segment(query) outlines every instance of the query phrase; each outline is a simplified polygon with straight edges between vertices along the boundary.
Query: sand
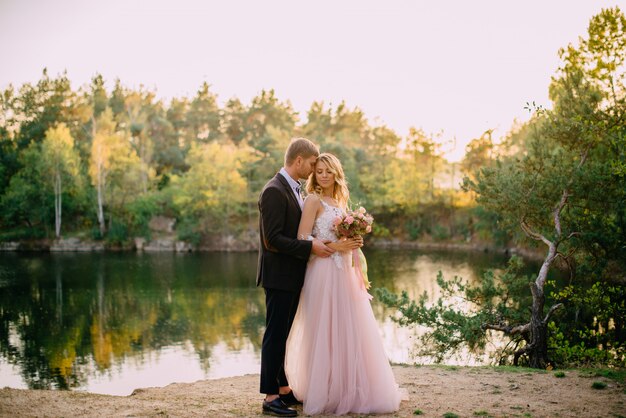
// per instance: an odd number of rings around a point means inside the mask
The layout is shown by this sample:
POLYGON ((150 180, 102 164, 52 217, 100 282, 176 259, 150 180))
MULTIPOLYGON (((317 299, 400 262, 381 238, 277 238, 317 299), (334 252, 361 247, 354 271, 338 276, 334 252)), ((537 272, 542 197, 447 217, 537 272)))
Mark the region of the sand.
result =
MULTIPOLYGON (((409 391, 409 400, 402 402, 400 411, 377 417, 408 417, 412 416, 441 417, 446 413, 453 413, 461 417, 483 416, 502 417, 603 417, 626 416, 626 395, 624 385, 606 378, 575 370, 565 371, 565 377, 557 378, 553 372, 539 372, 526 369, 517 370, 482 367, 393 366, 398 383, 409 391), (606 383, 606 389, 592 389, 592 383, 598 381, 606 383)), ((258 374, 214 380, 204 380, 192 383, 174 383, 165 387, 136 389, 131 396, 112 396, 70 391, 26 390, 5 388, 0 390, 0 416, 7 417, 223 417, 260 417, 262 396, 258 392, 258 374)))

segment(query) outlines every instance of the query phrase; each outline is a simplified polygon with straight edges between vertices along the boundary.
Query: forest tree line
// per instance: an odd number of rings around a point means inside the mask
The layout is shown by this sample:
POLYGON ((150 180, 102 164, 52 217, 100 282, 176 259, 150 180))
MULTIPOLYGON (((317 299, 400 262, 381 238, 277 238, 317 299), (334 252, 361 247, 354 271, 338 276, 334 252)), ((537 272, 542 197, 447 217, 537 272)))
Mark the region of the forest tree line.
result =
POLYGON ((490 132, 470 143, 465 161, 453 165, 444 159, 440 137, 412 127, 404 138, 384 125, 372 126, 362 111, 342 103, 333 109, 318 101, 312 104, 303 123, 288 101, 281 101, 272 90, 262 92, 247 105, 233 97, 222 108, 207 82, 202 84, 193 98, 175 98, 166 104, 152 90, 126 88, 119 79, 108 92, 102 75, 95 75, 89 85, 74 89, 65 73, 52 78, 45 69, 37 84, 26 83, 17 88, 10 86, 0 93, 0 241, 80 235, 105 240, 112 245, 122 245, 137 236, 149 237, 148 221, 157 214, 177 219, 177 238, 198 244, 212 236, 257 233, 257 197, 265 182, 282 167, 284 151, 293 136, 305 136, 319 145, 322 151, 334 153, 342 160, 350 186, 352 203, 363 205, 377 217, 375 236, 417 239, 422 237, 471 239, 477 225, 482 239, 498 238, 489 216, 473 213, 471 195, 459 189, 462 174, 469 174, 490 163, 495 156, 490 132))

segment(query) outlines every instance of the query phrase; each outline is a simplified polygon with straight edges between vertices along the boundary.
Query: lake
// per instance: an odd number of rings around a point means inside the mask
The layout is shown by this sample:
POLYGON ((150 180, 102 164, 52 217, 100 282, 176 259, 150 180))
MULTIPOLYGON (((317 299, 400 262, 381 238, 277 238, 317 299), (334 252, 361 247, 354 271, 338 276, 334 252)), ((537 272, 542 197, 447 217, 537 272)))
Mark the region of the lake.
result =
MULTIPOLYGON (((260 366, 260 350, 265 318, 264 293, 255 284, 257 253, 112 253, 0 253, 0 387, 80 390, 104 394, 128 395, 136 388, 257 373, 260 366)), ((448 279, 455 275, 477 281, 485 270, 505 267, 506 257, 494 254, 412 250, 365 250, 373 287, 385 287, 396 292, 405 290, 415 299, 426 290, 431 297, 439 294, 435 278, 440 269, 448 279)), ((398 327, 389 317, 391 312, 374 299, 372 303, 390 360, 394 362, 413 362, 411 346, 419 330, 398 327)), ((458 364, 477 364, 469 357, 453 360, 458 364)), ((531 263, 529 269, 538 267, 531 263)))

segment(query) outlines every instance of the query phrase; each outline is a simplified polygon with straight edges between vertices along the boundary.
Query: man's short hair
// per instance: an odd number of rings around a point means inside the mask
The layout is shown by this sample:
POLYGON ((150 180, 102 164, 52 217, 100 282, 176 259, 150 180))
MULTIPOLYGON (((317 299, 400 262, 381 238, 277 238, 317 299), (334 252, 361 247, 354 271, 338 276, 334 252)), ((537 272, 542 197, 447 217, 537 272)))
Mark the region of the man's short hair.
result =
POLYGON ((313 142, 306 138, 299 137, 297 138, 293 138, 287 149, 285 154, 284 161, 285 166, 289 166, 293 164, 297 157, 300 156, 305 159, 306 159, 312 156, 319 157, 319 149, 313 142))

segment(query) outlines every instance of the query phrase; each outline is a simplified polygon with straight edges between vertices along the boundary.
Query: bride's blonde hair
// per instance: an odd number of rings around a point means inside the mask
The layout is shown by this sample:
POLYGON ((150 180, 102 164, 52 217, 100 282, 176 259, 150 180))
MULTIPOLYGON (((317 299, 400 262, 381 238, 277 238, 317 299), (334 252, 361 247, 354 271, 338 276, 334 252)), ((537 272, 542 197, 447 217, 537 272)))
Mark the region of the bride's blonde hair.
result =
MULTIPOLYGON (((318 162, 323 162, 330 170, 334 175, 335 181, 332 196, 338 203, 341 208, 346 209, 349 201, 349 192, 347 183, 341 163, 337 157, 329 153, 321 153, 316 161, 316 167, 318 162)), ((310 194, 315 194, 321 197, 323 189, 317 182, 315 174, 317 170, 314 170, 309 177, 306 183, 305 190, 310 194)))

